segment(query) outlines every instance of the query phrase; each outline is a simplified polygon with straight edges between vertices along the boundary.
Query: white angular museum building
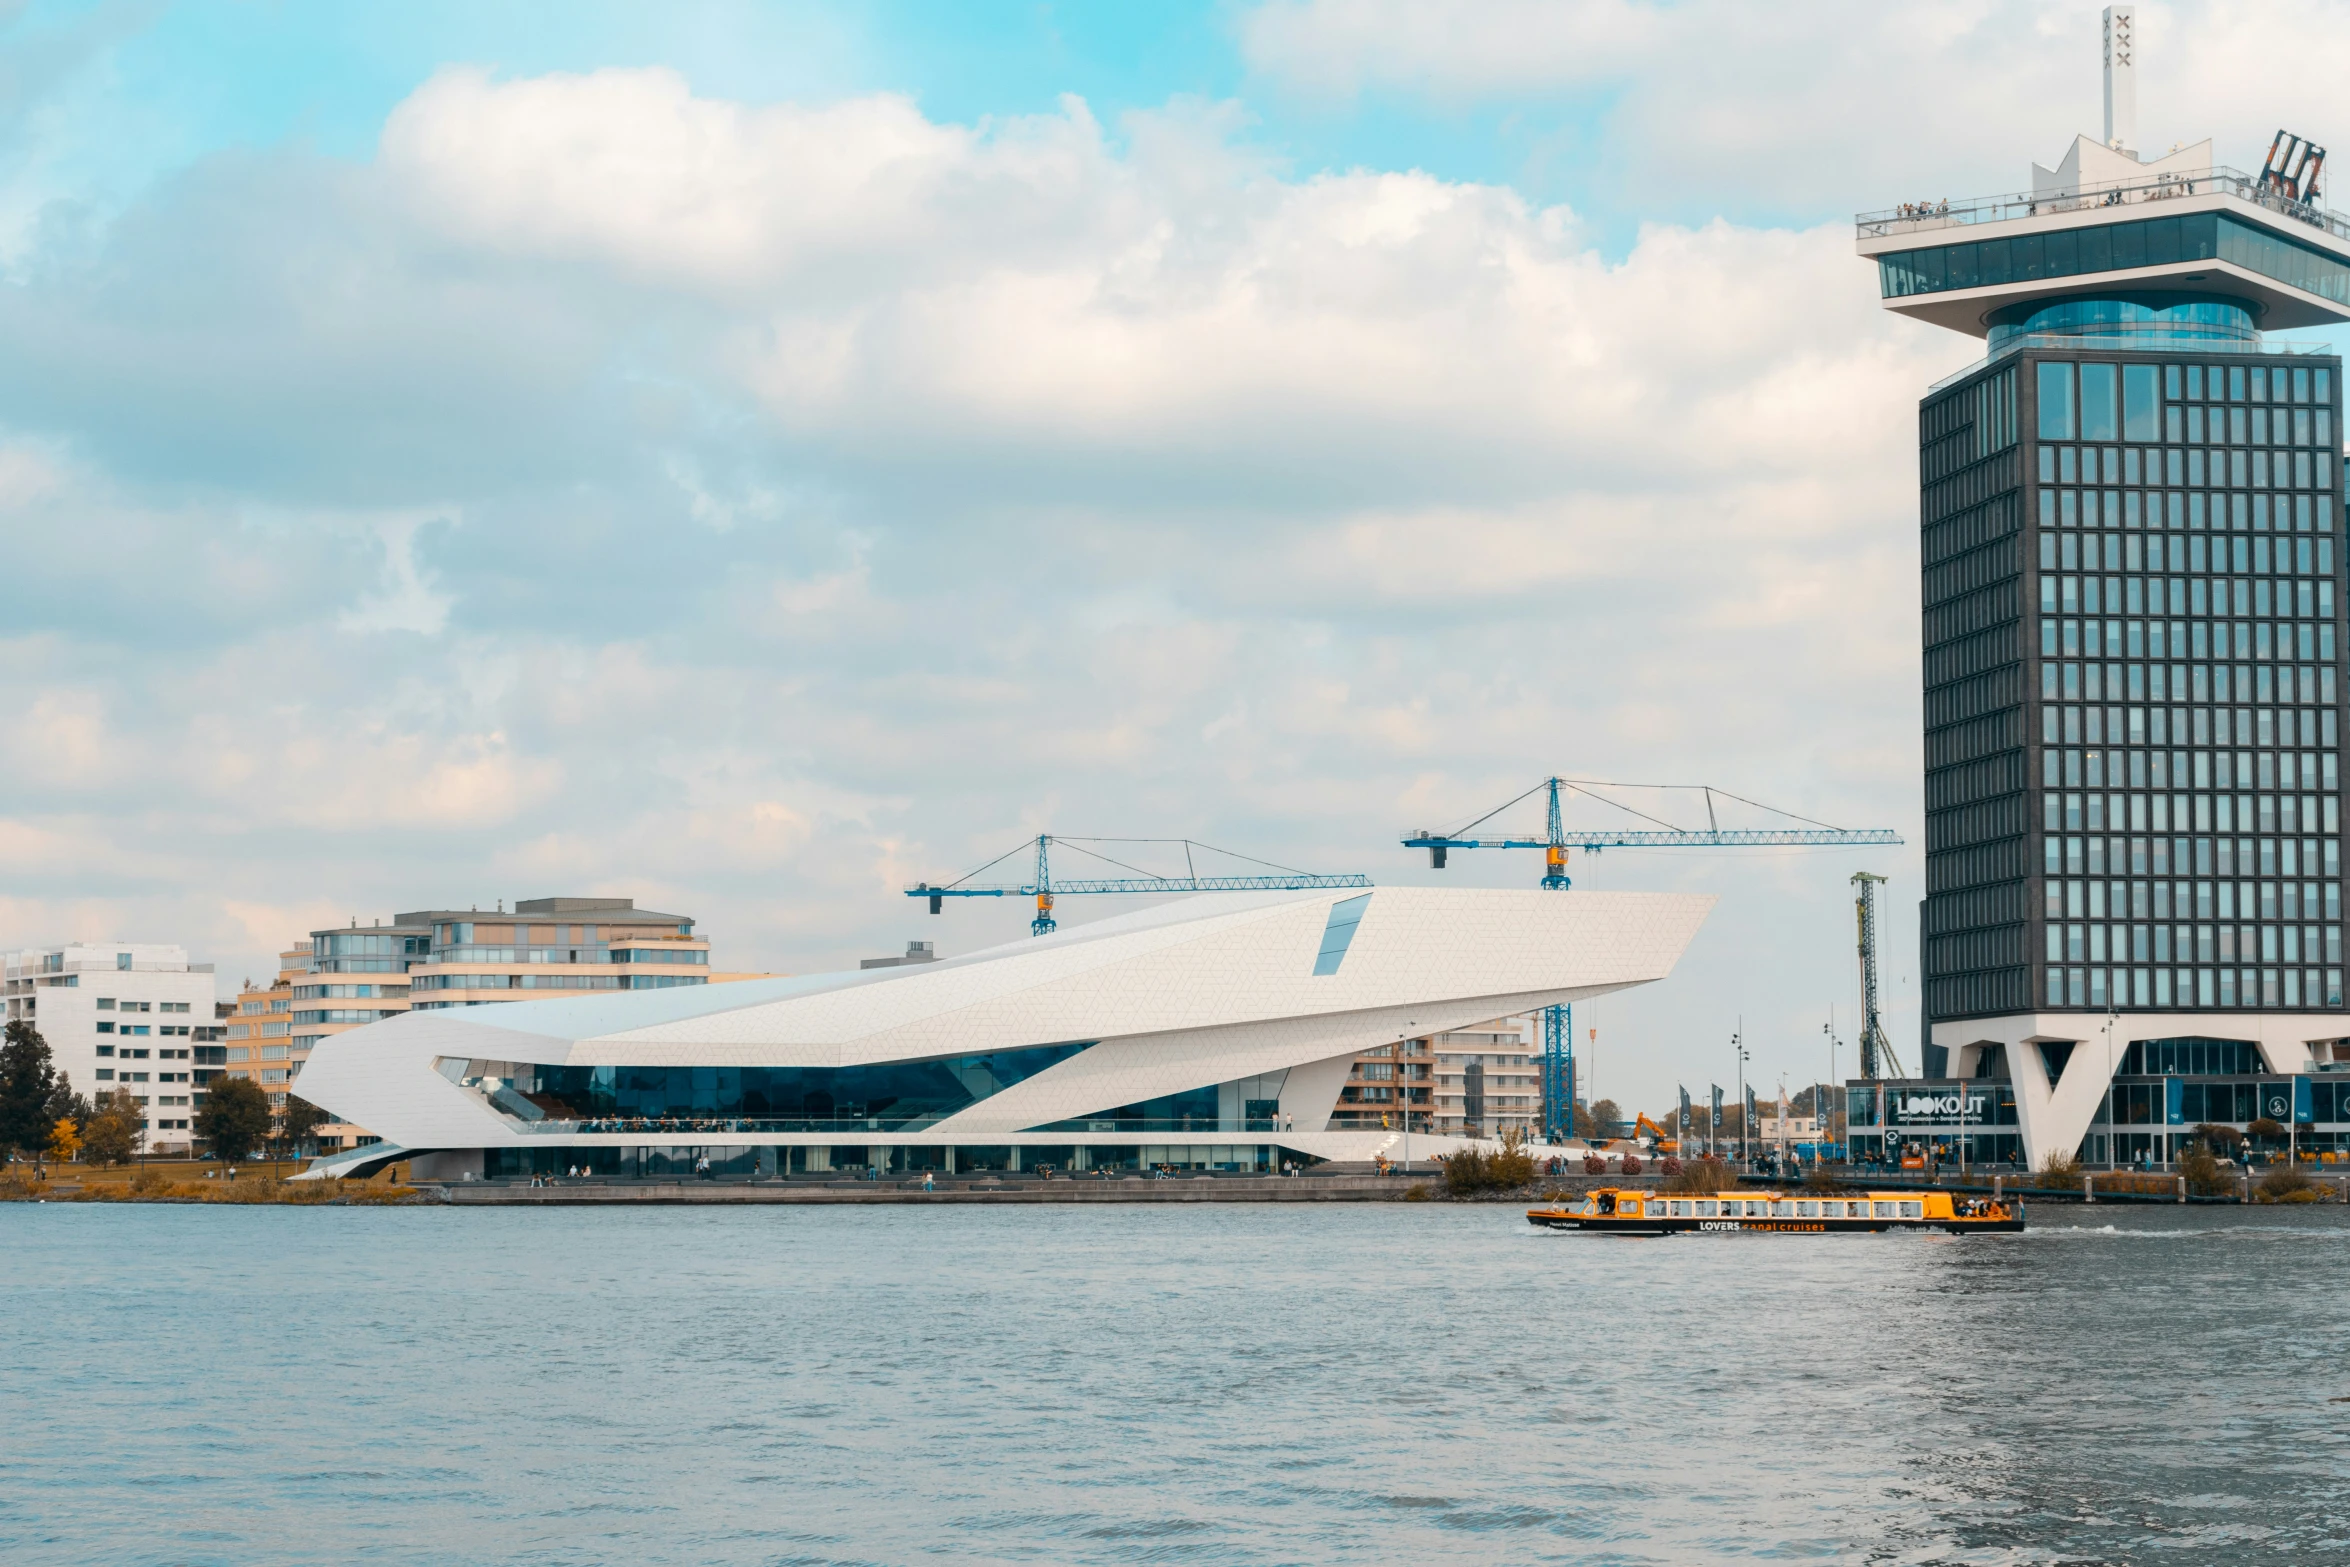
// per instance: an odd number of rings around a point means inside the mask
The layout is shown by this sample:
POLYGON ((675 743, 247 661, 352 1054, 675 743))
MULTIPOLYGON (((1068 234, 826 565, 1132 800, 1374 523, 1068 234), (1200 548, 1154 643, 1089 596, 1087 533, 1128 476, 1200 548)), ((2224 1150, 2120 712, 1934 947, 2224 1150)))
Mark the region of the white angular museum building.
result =
MULTIPOLYGON (((707 1162, 720 1175, 781 1177, 830 1171, 1149 1167, 1268 1169, 1292 1159, 1365 1160, 1397 1152, 1397 1132, 1332 1128, 1332 1113, 1355 1059, 1367 1051, 1664 978, 1713 905, 1710 896, 1383 887, 1379 890, 1204 895, 936 963, 690 988, 402 1014, 323 1042, 302 1076, 304 1096, 384 1137, 338 1166, 414 1157, 420 1177, 512 1179, 585 1167, 602 1178, 672 1178, 707 1162)), ((1448 1140, 1413 1133, 1416 1157, 1442 1152, 1448 1140)))

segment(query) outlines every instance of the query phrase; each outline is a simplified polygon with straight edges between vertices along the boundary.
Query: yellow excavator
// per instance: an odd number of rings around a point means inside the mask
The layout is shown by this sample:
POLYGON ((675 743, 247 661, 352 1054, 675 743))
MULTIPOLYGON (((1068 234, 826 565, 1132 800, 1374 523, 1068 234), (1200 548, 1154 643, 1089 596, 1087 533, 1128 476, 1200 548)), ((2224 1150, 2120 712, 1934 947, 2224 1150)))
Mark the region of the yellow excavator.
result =
POLYGON ((1679 1150, 1679 1140, 1668 1135, 1665 1130, 1644 1113, 1638 1113, 1634 1135, 1648 1149, 1660 1155, 1676 1155, 1679 1150))

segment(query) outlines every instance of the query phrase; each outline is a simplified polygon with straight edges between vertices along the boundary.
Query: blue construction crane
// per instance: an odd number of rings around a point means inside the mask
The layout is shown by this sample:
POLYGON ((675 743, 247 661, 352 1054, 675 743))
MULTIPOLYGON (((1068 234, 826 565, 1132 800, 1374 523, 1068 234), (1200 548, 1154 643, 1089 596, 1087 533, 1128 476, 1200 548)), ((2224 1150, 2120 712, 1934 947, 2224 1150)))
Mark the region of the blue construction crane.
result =
MULTIPOLYGON (((1569 850, 1579 848, 1595 854, 1608 847, 1719 847, 1900 845, 1901 837, 1887 829, 1853 830, 1834 828, 1706 786, 1642 786, 1567 779, 1553 776, 1453 832, 1412 831, 1403 837, 1404 846, 1428 850, 1432 868, 1445 869, 1449 851, 1471 849, 1541 849, 1545 851, 1544 890, 1566 890, 1572 885, 1567 872, 1569 850), (1635 787, 1694 788, 1703 794, 1708 824, 1705 829, 1683 829, 1592 790, 1635 787), (1656 824, 1650 829, 1567 829, 1563 822, 1561 791, 1581 794, 1656 824), (1476 838, 1465 835, 1538 792, 1547 792, 1547 831, 1543 837, 1476 838), (1724 829, 1719 826, 1713 801, 1716 794, 1809 825, 1804 828, 1724 829)), ((1542 1076, 1545 1141, 1558 1146, 1573 1134, 1572 1109, 1575 1099, 1571 1003, 1545 1008, 1542 1076)))
POLYGON ((1052 912, 1057 896, 1077 894, 1149 894, 1371 887, 1370 879, 1360 874, 1323 875, 1301 872, 1187 839, 1072 838, 1041 835, 1032 841, 1035 855, 1033 882, 1020 885, 974 885, 971 879, 1031 847, 1026 842, 948 884, 920 883, 906 890, 906 896, 928 899, 931 914, 941 913, 945 898, 1031 896, 1037 901, 1031 934, 1042 937, 1057 928, 1052 912), (1110 843, 1178 844, 1183 848, 1187 872, 1181 876, 1156 876, 1081 845, 1110 843), (1130 876, 1053 879, 1048 852, 1056 843, 1135 874, 1130 876), (1201 850, 1263 866, 1278 874, 1202 875, 1195 870, 1193 850, 1201 850))

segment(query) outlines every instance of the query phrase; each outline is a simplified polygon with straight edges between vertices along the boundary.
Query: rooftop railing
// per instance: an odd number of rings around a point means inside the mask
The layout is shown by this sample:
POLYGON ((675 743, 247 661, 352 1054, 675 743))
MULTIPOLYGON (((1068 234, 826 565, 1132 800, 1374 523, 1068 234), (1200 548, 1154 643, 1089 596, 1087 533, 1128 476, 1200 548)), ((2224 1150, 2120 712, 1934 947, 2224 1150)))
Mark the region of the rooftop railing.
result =
POLYGON ((1868 240, 2063 213, 2177 200, 2200 195, 2226 195, 2350 242, 2350 217, 2290 198, 2239 170, 2216 167, 2200 174, 2167 173, 2136 181, 2086 182, 2071 190, 2047 194, 2017 193, 1967 199, 1907 203, 1893 209, 1859 214, 1855 220, 1858 239, 1868 240))

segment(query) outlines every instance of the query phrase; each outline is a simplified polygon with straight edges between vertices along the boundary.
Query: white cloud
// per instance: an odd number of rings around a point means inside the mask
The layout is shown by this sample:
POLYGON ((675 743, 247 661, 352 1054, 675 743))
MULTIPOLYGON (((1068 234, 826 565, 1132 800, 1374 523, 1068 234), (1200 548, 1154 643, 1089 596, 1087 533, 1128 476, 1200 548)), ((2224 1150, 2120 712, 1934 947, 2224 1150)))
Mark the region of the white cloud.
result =
MULTIPOLYGON (((1185 833, 1294 862, 1415 876, 1393 832, 1498 801, 1544 771, 1711 779, 1839 819, 1914 819, 1913 397, 1969 349, 1881 315, 1842 229, 1655 224, 1607 254, 1571 212, 1496 186, 1380 169, 1286 178, 1238 138, 1230 111, 1180 106, 1105 131, 1080 104, 1039 119, 957 127, 883 96, 812 107, 714 101, 658 70, 508 80, 451 70, 399 107, 374 163, 325 170, 296 159, 199 172, 124 223, 100 288, 76 274, 0 304, 40 328, 17 395, 73 459, 0 471, 26 518, 80 524, 108 571, 42 556, 29 579, 70 628, 17 642, 0 735, 45 735, 52 770, 19 769, 7 815, 36 849, 103 802, 134 858, 192 866, 187 896, 124 892, 123 903, 260 973, 291 918, 603 890, 702 918, 729 966, 807 969, 933 934, 956 949, 1021 928, 1020 910, 969 908, 933 923, 893 888, 966 868, 1034 830, 1185 833), (236 606, 168 656, 137 642, 107 602, 193 578, 236 606), (192 383, 188 358, 218 369, 236 411, 294 466, 218 467, 215 400, 109 393, 192 383), (168 283, 177 335, 123 333, 115 317, 168 283), (77 403, 32 398, 44 366, 89 378, 77 403), (229 224, 280 242, 219 257, 229 224)), ((1800 998, 1846 983, 1841 871, 1815 874, 1816 952, 1772 871, 1728 873, 1769 900, 1723 917, 1800 998)), ((1611 860, 1590 873, 1601 886, 1725 875, 1611 860)), ((1446 873, 1514 883, 1526 868, 1498 862, 1446 873)))
POLYGON ((446 627, 451 601, 446 593, 438 591, 430 573, 416 559, 416 534, 428 522, 451 520, 446 514, 409 512, 376 519, 373 524, 383 555, 383 572, 376 587, 343 613, 338 622, 344 630, 355 632, 410 631, 432 636, 446 627))
MULTIPOLYGON (((1757 6, 1742 0, 1490 0, 1467 7, 1430 0, 1265 0, 1240 16, 1237 35, 1252 67, 1320 98, 1399 90, 1451 106, 1503 99, 1556 126, 1527 134, 1533 166, 1572 186, 1596 181, 1624 211, 1844 211, 1890 206, 1909 198, 1984 194, 2027 186, 2027 160, 2054 161, 2077 133, 2102 134, 2100 8, 2073 0, 1952 0, 1906 6, 1847 0, 1757 6)), ((2350 15, 2322 0, 2282 0, 2257 7, 2214 1, 2140 7, 2139 140, 2152 151, 2217 135, 2221 157, 2256 168, 2280 120, 2326 140, 2339 97, 2332 64, 2350 41, 2350 15)))

